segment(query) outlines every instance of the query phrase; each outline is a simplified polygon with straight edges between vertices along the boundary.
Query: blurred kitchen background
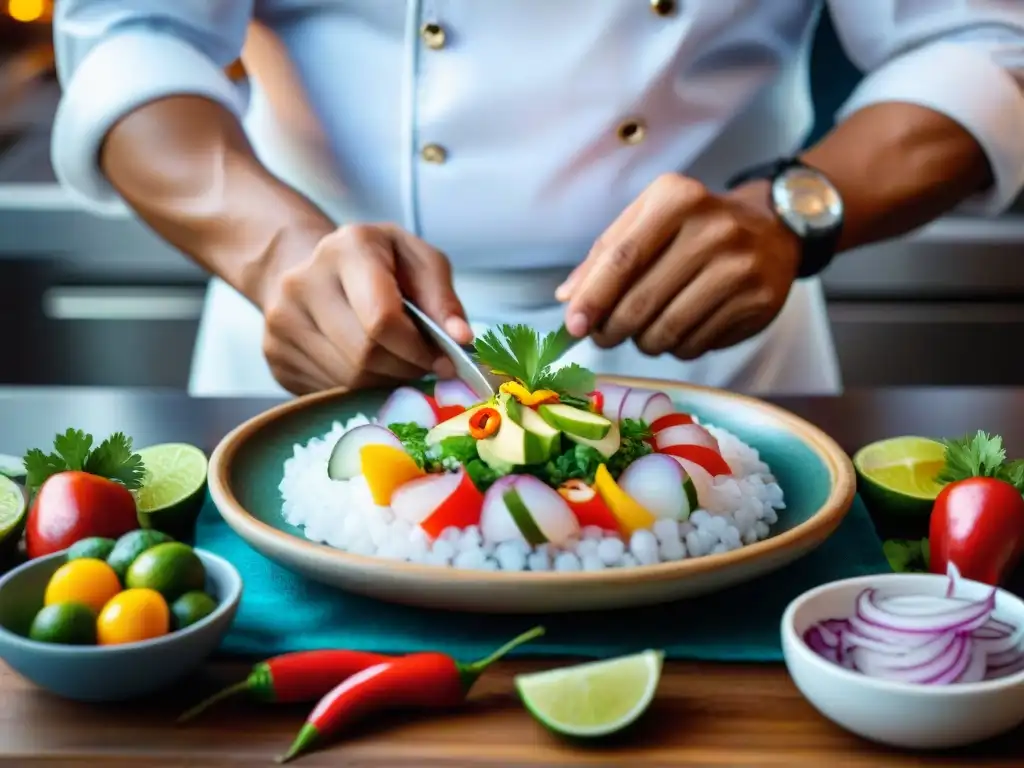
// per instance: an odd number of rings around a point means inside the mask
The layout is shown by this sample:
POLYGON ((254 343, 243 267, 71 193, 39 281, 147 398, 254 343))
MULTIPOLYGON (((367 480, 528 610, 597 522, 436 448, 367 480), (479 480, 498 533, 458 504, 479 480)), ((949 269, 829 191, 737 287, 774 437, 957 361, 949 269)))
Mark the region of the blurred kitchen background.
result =
MULTIPOLYGON (((185 387, 206 275, 131 218, 97 219, 77 209, 57 187, 49 162, 49 133, 60 91, 54 75, 49 23, 53 0, 0 0, 0 320, 0 384, 185 387)), ((962 218, 946 219, 904 240, 844 257, 825 274, 831 318, 847 387, 897 385, 1024 385, 1024 354, 1018 354, 1016 343, 1024 337, 1024 198, 1007 215, 996 222, 962 218)), ((815 137, 830 128, 831 115, 860 77, 843 55, 825 13, 816 43, 813 86, 819 114, 815 137)))

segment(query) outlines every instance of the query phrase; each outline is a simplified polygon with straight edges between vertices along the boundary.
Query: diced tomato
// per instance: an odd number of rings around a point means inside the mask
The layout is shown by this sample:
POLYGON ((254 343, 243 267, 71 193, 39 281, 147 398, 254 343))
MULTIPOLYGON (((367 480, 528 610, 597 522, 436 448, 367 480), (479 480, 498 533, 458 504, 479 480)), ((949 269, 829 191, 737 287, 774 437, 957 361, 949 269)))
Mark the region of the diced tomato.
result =
POLYGON ((671 413, 657 419, 649 425, 650 431, 656 433, 670 427, 692 424, 693 420, 690 415, 683 413, 671 413))
POLYGON ((659 452, 691 461, 708 471, 712 476, 733 474, 728 464, 720 454, 712 449, 704 446, 685 444, 663 447, 659 452))
POLYGON ((464 472, 462 479, 454 491, 425 519, 420 523, 420 527, 432 538, 436 538, 447 528, 453 526, 460 529, 479 524, 483 502, 483 496, 471 479, 468 473, 464 472))
POLYGON ((578 479, 566 480, 559 488, 558 492, 568 504, 581 527, 595 526, 607 531, 620 532, 620 527, 617 519, 599 494, 584 482, 578 479))
POLYGON ((591 403, 591 408, 594 413, 601 414, 603 413, 605 400, 602 392, 596 390, 588 393, 591 403))
POLYGON ((450 405, 448 406, 441 406, 437 407, 436 412, 439 424, 463 413, 466 409, 460 405, 450 405))

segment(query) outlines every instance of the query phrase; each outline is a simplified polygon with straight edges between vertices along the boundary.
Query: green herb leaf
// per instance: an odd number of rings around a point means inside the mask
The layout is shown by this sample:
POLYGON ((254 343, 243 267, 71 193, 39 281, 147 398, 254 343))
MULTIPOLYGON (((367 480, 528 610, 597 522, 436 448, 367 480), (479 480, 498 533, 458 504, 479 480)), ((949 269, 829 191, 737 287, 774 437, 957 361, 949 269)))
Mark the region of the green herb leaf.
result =
POLYGON ((645 422, 625 419, 620 426, 621 441, 619 450, 607 460, 607 469, 616 480, 625 468, 642 456, 652 453, 654 449, 643 439, 650 436, 650 432, 645 422))
POLYGON ((23 460, 26 471, 25 483, 28 490, 34 493, 51 476, 67 470, 63 459, 57 454, 46 454, 38 448, 28 450, 23 460))
POLYGON ((936 478, 938 482, 944 484, 958 481, 971 477, 995 477, 999 475, 1006 458, 1001 436, 991 436, 980 430, 974 435, 954 440, 942 440, 945 450, 945 466, 936 478))
POLYGON ((1011 485, 1024 494, 1024 460, 1015 460, 1006 463, 1000 467, 995 476, 1011 485))
POLYGON ((56 436, 54 442, 55 451, 63 460, 68 471, 83 471, 93 445, 93 437, 81 430, 69 429, 65 433, 56 436))
POLYGON ((139 489, 144 482, 145 470, 141 457, 133 451, 131 439, 118 431, 94 448, 94 439, 92 435, 73 428, 55 436, 53 453, 47 454, 39 449, 29 449, 24 458, 26 473, 26 486, 33 494, 51 476, 67 471, 82 471, 121 483, 128 489, 139 489))
POLYGON ((631 419, 627 418, 622 420, 619 426, 620 434, 623 439, 634 440, 643 440, 651 438, 653 434, 645 421, 637 419, 631 419))
POLYGON ((475 339, 474 346, 478 362, 490 368, 492 372, 505 375, 518 380, 526 386, 532 375, 528 365, 531 355, 535 362, 537 358, 536 345, 538 336, 534 330, 524 325, 502 325, 495 329, 489 329, 475 339), (533 344, 533 349, 516 349, 515 344, 526 346, 533 344))
POLYGON ((463 436, 455 435, 443 439, 440 443, 440 458, 443 460, 448 459, 452 459, 464 465, 469 463, 471 460, 479 458, 476 445, 476 440, 470 436, 463 436))
POLYGON ((891 539, 883 542, 883 552, 893 571, 899 573, 928 572, 929 543, 927 539, 917 540, 891 539))
POLYGON ((137 489, 143 486, 145 470, 141 457, 133 452, 132 439, 118 431, 106 439, 87 456, 84 462, 84 471, 120 482, 128 489, 137 489))
POLYGON ((574 345, 575 340, 564 327, 541 338, 536 331, 528 326, 503 324, 478 336, 474 344, 477 361, 496 373, 505 375, 516 380, 528 390, 550 389, 561 395, 581 397, 594 388, 594 374, 575 363, 555 370, 551 368, 566 351, 574 345))
POLYGON ((430 463, 427 458, 426 441, 427 429, 413 422, 389 424, 387 428, 399 438, 405 450, 421 469, 427 469, 430 463))
POLYGON ((580 397, 593 390, 595 385, 595 377, 592 372, 577 364, 573 363, 553 371, 544 373, 539 376, 535 386, 530 389, 548 389, 563 394, 580 397))
POLYGON ((477 458, 471 460, 465 464, 465 470, 474 484, 480 492, 484 492, 498 479, 504 474, 509 473, 503 473, 489 466, 481 460, 477 458))

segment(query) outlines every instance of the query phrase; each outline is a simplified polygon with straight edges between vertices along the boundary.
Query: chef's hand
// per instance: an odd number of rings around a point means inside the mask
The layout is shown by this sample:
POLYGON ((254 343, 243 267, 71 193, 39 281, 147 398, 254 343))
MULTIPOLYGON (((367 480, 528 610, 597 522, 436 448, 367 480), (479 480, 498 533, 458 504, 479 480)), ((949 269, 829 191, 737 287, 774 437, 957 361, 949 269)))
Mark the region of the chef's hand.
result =
POLYGON ((418 378, 431 370, 444 378, 455 374, 450 360, 425 339, 402 306, 403 295, 411 299, 462 344, 473 338, 462 306, 452 286, 450 266, 443 254, 413 235, 389 225, 358 225, 341 227, 320 240, 310 255, 297 254, 295 262, 270 270, 264 280, 262 305, 265 319, 263 351, 277 381, 295 395, 341 386, 352 388, 389 385, 418 378))
POLYGON ((670 173, 659 178, 641 194, 600 237, 584 261, 557 291, 558 300, 567 301, 566 327, 575 337, 590 334, 597 345, 608 348, 632 338, 641 352, 653 356, 668 353, 682 359, 694 359, 711 350, 732 346, 764 329, 781 311, 795 277, 799 259, 799 242, 769 208, 767 182, 754 182, 723 196, 713 194, 697 181, 670 173))

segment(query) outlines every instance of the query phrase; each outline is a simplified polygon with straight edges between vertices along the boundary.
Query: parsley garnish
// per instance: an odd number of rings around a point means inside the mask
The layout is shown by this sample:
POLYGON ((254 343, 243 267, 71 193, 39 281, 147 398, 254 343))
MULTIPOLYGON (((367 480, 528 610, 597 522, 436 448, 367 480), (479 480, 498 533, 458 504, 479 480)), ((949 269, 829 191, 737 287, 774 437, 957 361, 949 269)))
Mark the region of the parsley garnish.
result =
POLYGON ((975 434, 952 440, 942 440, 945 450, 945 465, 936 478, 940 484, 946 484, 972 477, 990 477, 1003 480, 1024 493, 1024 460, 1007 461, 1002 437, 978 430, 975 434))
POLYGON ((503 325, 496 330, 489 330, 477 338, 474 343, 477 360, 493 372, 516 380, 530 392, 547 389, 558 393, 563 403, 587 405, 586 394, 594 388, 595 378, 592 372, 574 363, 555 369, 551 368, 577 341, 564 327, 541 338, 537 331, 525 325, 503 325))
POLYGON ((920 540, 912 540, 896 539, 888 540, 883 543, 883 552, 893 571, 899 573, 928 572, 930 555, 929 540, 925 538, 920 540))
POLYGON ((426 437, 429 430, 414 422, 389 424, 387 428, 399 438, 405 450, 421 469, 429 470, 431 463, 427 458, 426 437))
POLYGON ((54 451, 48 455, 38 448, 30 449, 25 455, 26 487, 33 493, 51 476, 66 471, 82 471, 118 482, 130 490, 138 489, 143 485, 145 470, 141 457, 133 451, 132 439, 120 432, 111 435, 97 446, 93 447, 94 437, 81 430, 69 429, 64 433, 56 435, 54 442, 54 451))

